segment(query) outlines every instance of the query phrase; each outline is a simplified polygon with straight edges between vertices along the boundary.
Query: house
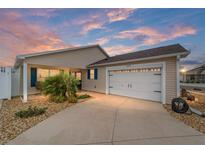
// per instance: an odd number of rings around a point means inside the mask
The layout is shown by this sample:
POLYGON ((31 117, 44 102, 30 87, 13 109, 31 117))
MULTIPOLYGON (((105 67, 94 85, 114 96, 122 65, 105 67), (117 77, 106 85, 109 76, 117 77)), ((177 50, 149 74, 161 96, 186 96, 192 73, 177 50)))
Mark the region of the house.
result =
POLYGON ((196 67, 192 69, 185 72, 182 72, 183 80, 183 82, 192 83, 205 83, 205 64, 203 64, 201 65, 196 67))
POLYGON ((29 93, 36 85, 36 81, 43 81, 48 76, 54 75, 60 72, 60 71, 69 72, 76 76, 81 82, 81 88, 84 90, 93 91, 108 94, 120 95, 165 103, 170 103, 173 98, 179 96, 180 91, 179 80, 179 59, 186 57, 189 53, 185 48, 178 44, 172 45, 155 48, 110 57, 99 45, 94 45, 51 51, 29 54, 17 55, 14 67, 19 74, 18 80, 12 82, 12 87, 18 87, 18 92, 12 92, 23 96, 23 101, 26 102, 29 93))

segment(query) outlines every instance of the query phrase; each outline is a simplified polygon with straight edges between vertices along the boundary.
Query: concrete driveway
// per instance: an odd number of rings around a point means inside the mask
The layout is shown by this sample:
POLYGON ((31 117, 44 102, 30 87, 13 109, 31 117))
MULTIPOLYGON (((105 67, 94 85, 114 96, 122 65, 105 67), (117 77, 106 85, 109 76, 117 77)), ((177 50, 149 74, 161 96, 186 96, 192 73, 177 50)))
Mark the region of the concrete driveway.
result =
POLYGON ((95 93, 90 93, 94 98, 82 103, 77 104, 54 115, 30 129, 26 131, 10 142, 8 144, 205 144, 205 136, 192 128, 173 118, 163 109, 162 105, 158 103, 124 97, 99 94, 95 93))

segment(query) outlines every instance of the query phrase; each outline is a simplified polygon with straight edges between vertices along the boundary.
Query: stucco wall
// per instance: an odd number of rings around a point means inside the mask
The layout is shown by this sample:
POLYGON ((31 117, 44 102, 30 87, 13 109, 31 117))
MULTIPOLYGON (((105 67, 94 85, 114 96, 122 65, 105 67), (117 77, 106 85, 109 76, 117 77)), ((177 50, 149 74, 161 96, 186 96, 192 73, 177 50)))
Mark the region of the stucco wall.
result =
MULTIPOLYGON (((149 60, 137 62, 128 63, 124 63, 112 65, 109 65, 109 67, 112 66, 122 65, 133 64, 154 63, 155 62, 166 62, 166 78, 166 103, 171 103, 171 100, 175 97, 177 96, 176 89, 176 57, 173 57, 169 58, 164 58, 153 60, 149 60)), ((87 90, 99 92, 104 93, 106 92, 106 66, 97 67, 99 72, 98 75, 98 80, 87 80, 87 75, 86 70, 83 70, 82 77, 83 75, 82 82, 82 89, 87 90)))

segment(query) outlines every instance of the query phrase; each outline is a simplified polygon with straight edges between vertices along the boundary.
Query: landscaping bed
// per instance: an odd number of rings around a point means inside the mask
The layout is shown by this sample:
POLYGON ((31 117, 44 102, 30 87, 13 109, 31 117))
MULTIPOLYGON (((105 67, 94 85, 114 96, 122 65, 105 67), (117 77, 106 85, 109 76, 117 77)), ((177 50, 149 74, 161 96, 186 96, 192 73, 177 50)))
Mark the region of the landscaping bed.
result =
MULTIPOLYGON (((165 109, 170 113, 170 115, 183 122, 187 125, 190 126, 195 129, 205 134, 205 117, 202 117, 197 115, 193 113, 192 114, 188 112, 189 113, 181 114, 177 113, 173 111, 172 112, 171 105, 164 105, 165 109)), ((203 103, 201 103, 193 101, 187 101, 190 106, 195 108, 203 112, 205 112, 205 104, 203 103)))
MULTIPOLYGON (((37 95, 33 95, 29 96, 29 99, 27 103, 22 103, 19 97, 14 98, 11 100, 5 100, 2 105, 2 107, 0 111, 0 144, 4 144, 8 142, 10 140, 14 138, 26 130, 30 128, 54 114, 62 110, 75 104, 76 103, 68 103, 68 101, 62 102, 64 103, 59 103, 49 102, 49 101, 48 97, 39 94, 37 95), (29 107, 35 108, 34 107, 42 108, 46 108, 46 109, 45 113, 39 115, 26 118, 21 118, 17 116, 16 115, 17 112, 21 111, 28 110, 29 107)), ((78 102, 82 102, 88 99, 80 99, 82 100, 78 100, 78 102)))

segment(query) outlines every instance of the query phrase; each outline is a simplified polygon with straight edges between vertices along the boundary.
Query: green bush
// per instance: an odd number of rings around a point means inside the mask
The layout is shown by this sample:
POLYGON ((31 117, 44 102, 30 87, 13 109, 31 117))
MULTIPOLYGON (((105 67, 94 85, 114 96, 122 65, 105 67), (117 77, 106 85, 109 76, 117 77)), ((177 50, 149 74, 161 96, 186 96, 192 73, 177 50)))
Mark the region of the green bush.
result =
POLYGON ((32 108, 30 105, 29 108, 27 110, 23 110, 15 113, 16 116, 22 118, 26 118, 39 115, 44 114, 46 112, 47 108, 37 108, 36 106, 32 108))
POLYGON ((61 73, 55 76, 49 77, 44 81, 43 88, 43 92, 45 95, 49 95, 49 98, 53 101, 57 103, 59 103, 63 102, 67 100, 70 102, 77 102, 76 96, 78 81, 76 78, 71 75, 69 75, 65 73, 61 72, 61 73))
POLYGON ((71 103, 76 103, 77 101, 77 94, 76 94, 78 89, 77 86, 78 86, 78 82, 80 82, 74 77, 75 76, 69 75, 66 82, 67 82, 67 94, 66 92, 68 99, 68 101, 71 103))
POLYGON ((67 89, 66 82, 67 75, 63 73, 62 73, 58 74, 58 75, 46 78, 46 80, 44 81, 42 90, 45 95, 49 95, 50 96, 50 100, 54 101, 55 102, 60 102, 58 103, 65 101, 67 98, 66 93, 67 89))
POLYGON ((84 95, 80 95, 76 98, 81 99, 85 99, 91 97, 91 96, 87 94, 82 94, 84 95))
POLYGON ((43 81, 37 81, 36 84, 36 89, 42 91, 43 87, 43 81))

